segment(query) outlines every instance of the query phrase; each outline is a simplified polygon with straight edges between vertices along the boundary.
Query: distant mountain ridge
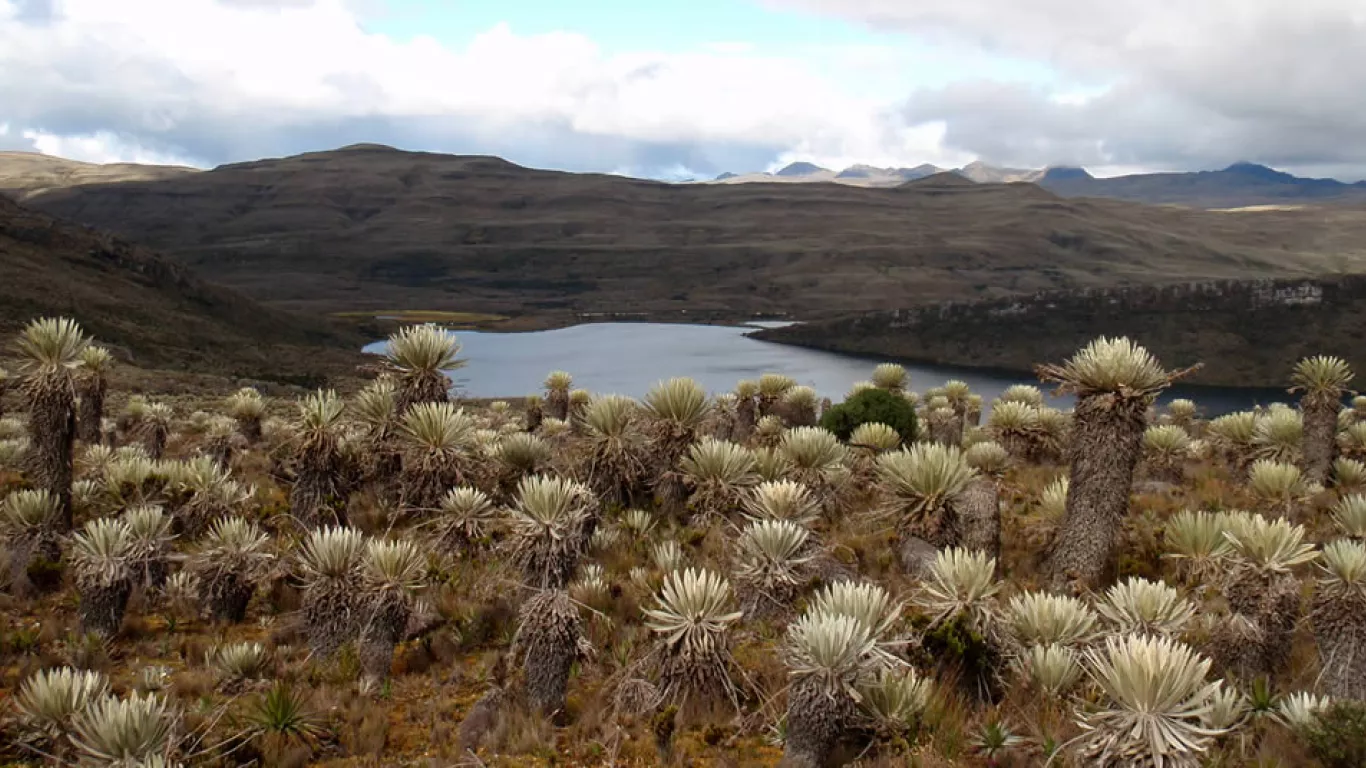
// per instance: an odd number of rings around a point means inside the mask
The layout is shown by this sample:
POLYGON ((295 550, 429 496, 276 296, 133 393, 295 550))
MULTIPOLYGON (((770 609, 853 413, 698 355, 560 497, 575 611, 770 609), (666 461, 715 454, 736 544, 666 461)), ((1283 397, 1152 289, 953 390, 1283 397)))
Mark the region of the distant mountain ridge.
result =
MULTIPOLYGON (((520 315, 626 312, 655 317, 720 313, 778 313, 803 319, 924 302, 1136 283, 1366 271, 1366 215, 1350 207, 1229 214, 1098 199, 1065 199, 1032 183, 975 183, 960 174, 942 172, 883 188, 842 184, 673 184, 614 176, 528 169, 496 157, 410 152, 380 146, 354 146, 331 151, 252 161, 158 179, 78 184, 30 196, 26 205, 141 242, 211 279, 275 307, 315 313, 421 309, 520 315)), ((33 172, 26 164, 12 171, 0 157, 0 188, 22 186, 33 172)))
POLYGON ((828 182, 871 187, 893 187, 938 173, 953 173, 977 183, 1034 183, 1064 197, 1104 197, 1151 204, 1175 204, 1206 208, 1233 208, 1264 205, 1291 205, 1329 202, 1366 203, 1366 181, 1350 183, 1337 180, 1302 178, 1255 163, 1239 162, 1217 171, 1175 172, 1139 174, 1107 178, 1095 178, 1085 168, 1062 166, 1034 169, 1001 168, 978 161, 956 169, 945 169, 926 164, 912 168, 880 168, 859 164, 837 171, 805 162, 792 163, 777 172, 740 174, 727 172, 706 183, 732 184, 769 182, 798 183, 828 182))

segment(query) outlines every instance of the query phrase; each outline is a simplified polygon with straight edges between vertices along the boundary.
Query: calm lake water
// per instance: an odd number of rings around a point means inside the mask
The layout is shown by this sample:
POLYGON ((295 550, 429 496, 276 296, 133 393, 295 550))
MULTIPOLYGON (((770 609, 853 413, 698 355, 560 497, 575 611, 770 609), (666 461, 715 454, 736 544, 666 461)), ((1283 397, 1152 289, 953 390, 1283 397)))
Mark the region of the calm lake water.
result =
MULTIPOLYGON (((545 375, 556 369, 571 372, 576 387, 603 394, 614 393, 641 398, 655 382, 675 376, 692 377, 713 393, 730 391, 740 379, 755 379, 764 372, 785 374, 838 403, 854 382, 868 379, 879 360, 772 343, 745 337, 752 327, 640 323, 591 323, 553 330, 521 333, 455 332, 468 365, 451 373, 458 392, 470 398, 512 398, 540 392, 545 375)), ((922 391, 955 378, 965 381, 988 403, 1012 383, 1040 384, 1028 375, 1013 376, 958 368, 906 364, 913 390, 922 391)), ((1199 387, 1174 387, 1162 400, 1186 396, 1199 404, 1208 416, 1290 398, 1281 390, 1248 390, 1199 387)), ((1070 407, 1072 398, 1051 398, 1056 407, 1070 407)), ((366 346, 366 352, 382 353, 384 341, 366 346)))

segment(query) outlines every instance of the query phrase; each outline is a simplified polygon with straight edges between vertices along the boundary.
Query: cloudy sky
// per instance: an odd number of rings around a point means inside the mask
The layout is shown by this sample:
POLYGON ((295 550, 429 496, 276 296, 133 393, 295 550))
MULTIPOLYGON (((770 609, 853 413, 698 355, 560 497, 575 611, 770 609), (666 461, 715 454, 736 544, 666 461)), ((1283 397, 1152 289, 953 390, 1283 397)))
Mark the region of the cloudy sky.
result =
POLYGON ((1103 175, 1132 171, 1212 169, 1245 159, 1306 175, 1366 179, 1366 2, 1357 0, 591 0, 0 0, 0 149, 26 149, 91 161, 175 162, 203 166, 371 142, 439 152, 495 154, 526 165, 668 178, 776 168, 798 159, 838 168, 853 163, 956 166, 975 159, 1007 166, 1083 165, 1103 175))

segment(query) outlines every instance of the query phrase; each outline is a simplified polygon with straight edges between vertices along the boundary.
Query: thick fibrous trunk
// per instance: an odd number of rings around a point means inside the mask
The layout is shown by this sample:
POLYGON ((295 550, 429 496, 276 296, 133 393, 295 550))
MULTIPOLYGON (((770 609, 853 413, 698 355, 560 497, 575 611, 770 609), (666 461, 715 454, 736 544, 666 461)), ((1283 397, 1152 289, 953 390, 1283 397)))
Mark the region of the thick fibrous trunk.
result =
POLYGON ((79 615, 82 633, 94 633, 106 638, 114 637, 120 629, 132 588, 131 580, 123 580, 110 585, 90 585, 80 589, 79 615))
POLYGON ((967 549, 981 551, 993 558, 999 558, 1001 522, 999 490, 995 480, 989 477, 979 477, 968 485, 952 502, 957 515, 957 526, 959 530, 958 545, 967 549))
POLYGON ((29 598, 36 594, 40 587, 47 588, 47 584, 35 584, 30 577, 30 570, 36 565, 43 566, 57 564, 62 556, 58 536, 54 530, 44 530, 11 538, 9 542, 8 561, 11 593, 22 598, 29 598))
POLYGON ((527 407, 525 415, 526 432, 535 433, 542 423, 544 415, 541 405, 533 404, 527 407))
POLYGON ((1306 395, 1301 402, 1303 425, 1301 469, 1307 482, 1323 483, 1327 477, 1333 460, 1336 446, 1337 416, 1339 403, 1336 399, 1306 395))
POLYGON ((262 422, 260 416, 248 416, 246 417, 240 417, 236 419, 239 431, 249 445, 254 445, 262 439, 262 422))
POLYGON ((347 493, 343 483, 344 469, 335 441, 321 441, 305 447, 299 456, 297 478, 290 495, 291 514, 309 529, 325 525, 345 525, 347 493))
POLYGON ((564 710, 569 675, 577 653, 580 629, 578 615, 567 593, 560 589, 539 593, 523 606, 518 636, 524 658, 524 668, 527 699, 532 708, 545 714, 552 714, 564 710))
POLYGON ((792 683, 788 695, 786 732, 783 755, 778 768, 819 768, 827 765, 831 755, 855 712, 855 705, 843 691, 830 691, 822 681, 812 677, 807 677, 792 683))
POLYGON ((731 436, 733 441, 742 445, 747 443, 752 435, 757 421, 756 414, 756 403, 753 397, 737 398, 734 427, 731 436))
POLYGON ((355 617, 357 585, 347 579, 324 578, 309 586, 303 596, 305 626, 311 655, 320 659, 330 658, 347 642, 355 636, 359 628, 355 617))
POLYGON ((396 645, 402 640, 410 612, 408 603, 399 595, 385 594, 373 604, 370 615, 360 634, 359 655, 363 673, 368 683, 376 683, 388 678, 396 645))
POLYGON ((545 401, 544 415, 553 418, 563 421, 567 420, 569 412, 569 394, 567 390, 554 389, 548 391, 545 401))
POLYGON ((395 413, 401 417, 413 405, 421 403, 443 403, 449 401, 449 382, 445 375, 438 371, 426 371, 404 375, 395 398, 395 413))
POLYGON ((1339 589, 1329 592, 1321 585, 1315 597, 1311 618, 1321 660, 1320 679, 1325 692, 1334 699, 1345 699, 1366 702, 1366 595, 1358 589, 1339 589))
POLYGON ((1286 666, 1291 651, 1295 629, 1301 613, 1299 583, 1292 574, 1277 574, 1266 576, 1249 573, 1233 579, 1225 593, 1235 620, 1218 624, 1211 639, 1212 656, 1227 671, 1247 680, 1260 676, 1274 676, 1286 666))
POLYGON ((212 620, 229 623, 240 623, 245 619, 248 606, 254 591, 254 584, 248 579, 234 572, 222 571, 200 580, 200 601, 207 606, 212 620))
POLYGON ((73 470, 73 450, 76 428, 74 397, 68 381, 39 380, 31 383, 29 388, 30 402, 30 445, 28 457, 28 475, 33 487, 46 490, 59 501, 62 530, 69 531, 72 527, 71 487, 73 470))
POLYGON ((960 417, 944 409, 941 413, 931 412, 927 417, 930 437, 935 442, 950 446, 958 446, 962 444, 963 426, 960 417))
POLYGON ((97 444, 101 441, 104 404, 107 386, 103 375, 81 377, 77 382, 79 401, 77 425, 77 438, 88 444, 97 444))
POLYGON ((1113 565, 1117 535, 1127 511, 1134 471, 1140 455, 1147 400, 1140 398, 1123 399, 1111 394, 1082 396, 1076 407, 1072 432, 1070 486, 1063 520, 1055 540, 1050 563, 1053 589, 1063 590, 1073 586, 1095 588, 1113 565))

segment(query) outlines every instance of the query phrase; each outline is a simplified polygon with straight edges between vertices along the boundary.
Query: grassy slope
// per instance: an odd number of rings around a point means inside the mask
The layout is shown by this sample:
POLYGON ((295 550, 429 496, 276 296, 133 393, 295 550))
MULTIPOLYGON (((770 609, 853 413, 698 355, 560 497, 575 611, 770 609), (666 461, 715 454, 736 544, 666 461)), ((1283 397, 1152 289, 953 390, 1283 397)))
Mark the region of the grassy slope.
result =
POLYGON ((124 360, 145 368, 162 367, 273 379, 284 377, 302 380, 310 375, 349 367, 362 340, 318 321, 263 306, 230 289, 204 282, 183 266, 165 260, 150 251, 108 235, 57 220, 0 196, 0 285, 5 285, 5 300, 0 303, 0 334, 7 338, 33 317, 58 314, 73 316, 97 339, 117 351, 124 360))
POLYGON ((784 312, 807 316, 1050 289, 1261 275, 1299 275, 1360 267, 1366 254, 1366 215, 1354 210, 1302 211, 1231 215, 1152 207, 1107 200, 1064 200, 1031 184, 967 185, 928 179, 895 189, 869 189, 833 184, 670 185, 608 176, 536 171, 491 158, 413 153, 369 146, 229 166, 160 180, 79 186, 35 196, 32 203, 83 223, 105 227, 156 247, 212 278, 264 301, 318 312, 408 309, 472 311, 503 314, 584 311, 647 312, 784 312))
MULTIPOLYGON (((400 646, 389 686, 368 695, 357 692, 355 656, 347 652, 337 664, 312 661, 294 620, 302 602, 297 583, 282 577, 258 589, 246 622, 223 627, 135 597, 120 635, 106 646, 84 651, 78 637, 74 586, 36 602, 0 595, 0 687, 11 691, 37 668, 79 662, 108 673, 120 693, 133 689, 144 666, 166 665, 173 681, 164 694, 188 714, 184 729, 212 745, 238 734, 269 683, 252 683, 240 691, 223 690, 205 655, 220 644, 250 641, 266 644, 274 661, 268 677, 294 683, 327 732, 306 764, 333 766, 477 764, 458 747, 457 727, 486 689, 496 657, 509 649, 520 594, 506 556, 477 556, 445 559, 432 571, 425 596, 447 623, 424 638, 400 646)), ((630 568, 643 568, 659 579, 648 548, 669 538, 680 542, 688 563, 734 576, 733 532, 718 520, 706 531, 662 523, 643 536, 621 535, 610 549, 594 549, 585 560, 601 565, 614 594, 590 601, 582 613, 585 632, 598 652, 577 664, 570 680, 567 721, 558 727, 537 716, 515 711, 503 719, 479 753, 479 764, 493 766, 658 766, 650 716, 613 717, 610 699, 624 663, 639 665, 652 646, 640 610, 653 605, 651 595, 630 580, 630 568)), ((940 659, 949 669, 920 668, 935 677, 934 705, 905 747, 885 743, 863 766, 989 767, 969 744, 985 723, 1000 720, 1021 737, 1052 736, 1060 743, 1079 735, 1072 707, 1053 704, 1015 678, 999 706, 987 706, 954 684, 952 661, 940 659)), ((738 723, 728 714, 681 718, 672 744, 677 766, 772 766, 781 751, 768 743, 770 728, 781 718, 789 679, 781 657, 785 619, 745 618, 737 623, 730 640, 738 669, 757 690, 738 723)), ((1135 489, 1120 546, 1120 575, 1180 582, 1176 561, 1163 557, 1162 529, 1179 509, 1253 508, 1245 482, 1217 460, 1189 461, 1182 484, 1168 489, 1135 489)), ((1041 564, 1058 521, 1038 509, 1041 491, 1067 468, 1049 463, 1013 467, 1002 482, 1001 607, 1015 594, 1041 586, 1041 564)), ((900 571, 885 523, 863 515, 878 501, 866 487, 851 488, 842 513, 814 524, 823 549, 851 570, 907 601, 905 630, 924 613, 912 602, 922 583, 900 571)), ((274 444, 236 456, 233 474, 260 489, 244 512, 263 521, 286 563, 294 524, 286 519, 288 490, 269 471, 274 444)), ((1259 765, 1319 766, 1289 729, 1265 721, 1219 743, 1216 763, 1230 768, 1259 765)), ((1310 625, 1300 624, 1289 669, 1275 680, 1278 692, 1314 689, 1318 663, 1310 625)), ((1330 490, 1303 506, 1312 541, 1323 542, 1336 535, 1326 511, 1338 494, 1330 490)), ((353 507, 353 522, 370 535, 392 535, 390 514, 361 494, 353 507)), ((193 457, 203 440, 179 427, 170 442, 169 458, 193 457)), ((571 438, 553 461, 559 471, 582 469, 583 444, 571 438)), ((1195 583, 1184 593, 1212 613, 1224 604, 1219 591, 1195 583)), ((1006 765, 1042 765, 1037 740, 1015 746, 1006 765)), ((177 402, 178 414, 220 408, 225 390, 208 399, 177 402)), ((19 477, 0 471, 0 494, 19 477)), ((398 530, 424 544, 428 531, 398 530)), ((235 765, 227 755, 218 763, 201 754, 203 765, 235 765)), ((1197 625, 1186 636, 1198 647, 1203 635, 1197 625)), ((110 405, 116 412, 126 393, 114 392, 110 405)), ((0 760, 10 744, 0 729, 0 760)), ((621 526, 612 512, 604 525, 621 526)))

